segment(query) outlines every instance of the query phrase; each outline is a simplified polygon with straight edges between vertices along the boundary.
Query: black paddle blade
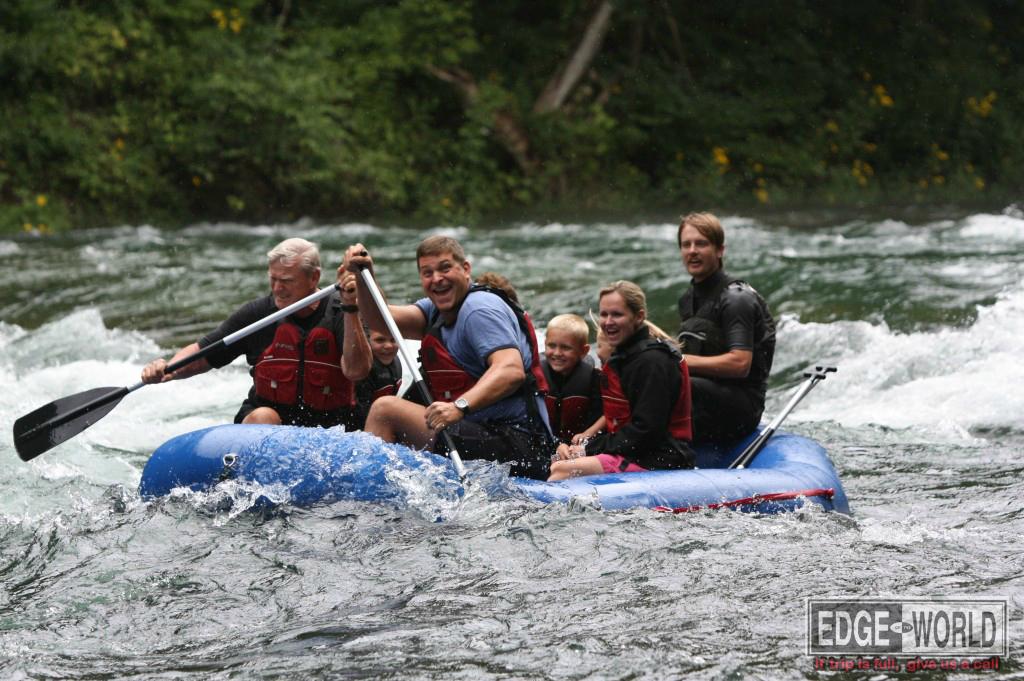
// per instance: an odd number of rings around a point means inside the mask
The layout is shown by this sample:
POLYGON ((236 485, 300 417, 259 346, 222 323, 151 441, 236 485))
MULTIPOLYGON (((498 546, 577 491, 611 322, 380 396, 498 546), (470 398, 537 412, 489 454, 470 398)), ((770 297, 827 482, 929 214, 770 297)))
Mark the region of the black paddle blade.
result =
POLYGON ((90 427, 112 410, 129 391, 127 388, 104 387, 90 390, 62 398, 41 407, 19 418, 14 424, 14 441, 19 457, 24 461, 30 460, 90 427))

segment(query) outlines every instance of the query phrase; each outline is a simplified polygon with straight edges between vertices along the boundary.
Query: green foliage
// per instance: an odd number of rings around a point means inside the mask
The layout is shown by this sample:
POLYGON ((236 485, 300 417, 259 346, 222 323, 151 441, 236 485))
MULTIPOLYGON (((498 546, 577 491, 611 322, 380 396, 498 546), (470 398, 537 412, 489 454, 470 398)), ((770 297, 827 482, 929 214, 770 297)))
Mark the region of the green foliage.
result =
POLYGON ((581 208, 745 202, 898 200, 915 201, 1018 193, 1024 185, 1024 6, 999 0, 954 0, 944 3, 814 3, 801 1, 616 3, 604 45, 562 106, 552 113, 533 113, 538 94, 576 47, 597 3, 590 1, 348 0, 302 3, 262 0, 98 1, 6 0, 0 14, 0 230, 38 231, 105 224, 233 219, 250 221, 395 215, 461 221, 511 209, 553 204, 581 208), (507 134, 510 124, 526 139, 525 156, 513 154, 507 134))

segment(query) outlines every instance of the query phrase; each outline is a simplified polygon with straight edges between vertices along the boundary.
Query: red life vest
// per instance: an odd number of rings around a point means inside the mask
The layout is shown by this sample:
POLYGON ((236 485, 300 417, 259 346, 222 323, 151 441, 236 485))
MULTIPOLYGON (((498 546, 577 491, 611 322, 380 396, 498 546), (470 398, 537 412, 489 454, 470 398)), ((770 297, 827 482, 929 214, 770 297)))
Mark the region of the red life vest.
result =
MULTIPOLYGON (((685 360, 667 344, 661 341, 651 339, 638 343, 638 347, 631 348, 630 354, 648 351, 666 351, 679 359, 678 365, 682 381, 679 395, 672 409, 667 427, 668 434, 675 439, 688 441, 692 440, 691 391, 688 369, 685 360)), ((606 430, 613 434, 631 421, 631 408, 622 388, 621 377, 610 363, 601 368, 605 378, 602 382, 603 413, 606 419, 606 430)))
POLYGON ((340 367, 341 351, 337 339, 341 336, 342 322, 341 316, 333 313, 333 304, 328 302, 329 307, 320 322, 306 333, 297 325, 287 320, 278 323, 272 342, 260 355, 253 369, 255 391, 258 396, 272 403, 284 406, 306 406, 316 411, 326 412, 355 406, 354 385, 344 374, 340 367))
MULTIPOLYGON (((441 333, 443 319, 435 310, 435 317, 431 319, 425 335, 421 343, 420 358, 424 378, 434 399, 444 401, 453 401, 465 393, 477 382, 478 378, 471 375, 450 355, 443 343, 441 333)), ((520 328, 528 339, 532 357, 531 365, 520 392, 526 401, 528 413, 533 415, 536 410, 535 397, 547 394, 548 384, 540 365, 535 331, 529 315, 502 291, 491 287, 473 284, 467 296, 482 291, 495 294, 509 306, 517 318, 520 328)))
POLYGON ((592 395, 591 391, 594 383, 594 373, 600 371, 584 360, 579 362, 562 386, 558 395, 554 394, 556 382, 551 378, 551 366, 544 360, 542 366, 549 385, 549 393, 544 397, 552 430, 560 441, 569 442, 574 435, 582 432, 593 424, 585 422, 590 408, 592 395))

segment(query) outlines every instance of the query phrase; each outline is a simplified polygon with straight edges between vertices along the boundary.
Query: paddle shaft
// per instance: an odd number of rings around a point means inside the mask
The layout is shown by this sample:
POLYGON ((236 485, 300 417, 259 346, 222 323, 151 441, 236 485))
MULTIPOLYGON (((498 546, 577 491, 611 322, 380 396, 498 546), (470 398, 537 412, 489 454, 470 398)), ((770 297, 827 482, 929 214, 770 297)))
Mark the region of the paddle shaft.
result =
POLYGON ((806 379, 783 409, 729 467, 730 469, 745 468, 761 450, 794 408, 819 382, 825 379, 828 373, 836 371, 836 367, 827 367, 817 366, 812 370, 808 370, 803 374, 806 379))
MULTIPOLYGON (((414 380, 414 385, 418 387, 425 401, 429 404, 433 402, 429 389, 422 377, 417 364, 412 361, 407 352, 399 329, 369 269, 361 268, 360 274, 367 289, 370 293, 392 337, 397 341, 399 352, 405 364, 411 372, 414 380)), ((452 436, 445 430, 441 430, 440 434, 444 439, 449 451, 449 457, 460 480, 465 481, 466 471, 452 436)))
MULTIPOLYGON (((171 373, 198 360, 223 347, 228 346, 330 295, 339 288, 337 284, 326 287, 239 330, 212 344, 167 365, 164 373, 171 373)), ((120 399, 147 384, 141 381, 130 386, 117 389, 39 424, 19 436, 18 440, 28 440, 44 430, 56 428, 100 407, 120 399)))

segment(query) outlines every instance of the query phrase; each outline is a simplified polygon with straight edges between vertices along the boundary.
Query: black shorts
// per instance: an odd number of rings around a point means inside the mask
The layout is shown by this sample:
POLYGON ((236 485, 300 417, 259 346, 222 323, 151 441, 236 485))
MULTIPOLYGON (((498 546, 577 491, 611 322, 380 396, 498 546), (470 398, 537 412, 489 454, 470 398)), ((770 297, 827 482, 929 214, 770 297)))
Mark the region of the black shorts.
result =
POLYGON ((702 377, 691 377, 692 409, 694 443, 718 442, 736 440, 749 434, 758 426, 764 407, 763 398, 758 400, 751 390, 702 377))
POLYGON ((306 407, 294 407, 274 404, 250 395, 242 404, 234 419, 234 423, 241 423, 247 415, 259 407, 267 407, 275 410, 280 417, 283 425, 289 425, 328 428, 343 424, 348 431, 355 430, 356 418, 355 409, 342 409, 326 412, 312 410, 306 407))
MULTIPOLYGON (((532 429, 524 424, 493 422, 481 423, 467 420, 463 420, 447 428, 462 458, 467 460, 482 459, 511 464, 510 475, 528 477, 545 481, 550 473, 551 458, 557 443, 541 429, 532 429)), ((447 454, 446 437, 440 436, 435 441, 433 449, 436 453, 447 454)))

